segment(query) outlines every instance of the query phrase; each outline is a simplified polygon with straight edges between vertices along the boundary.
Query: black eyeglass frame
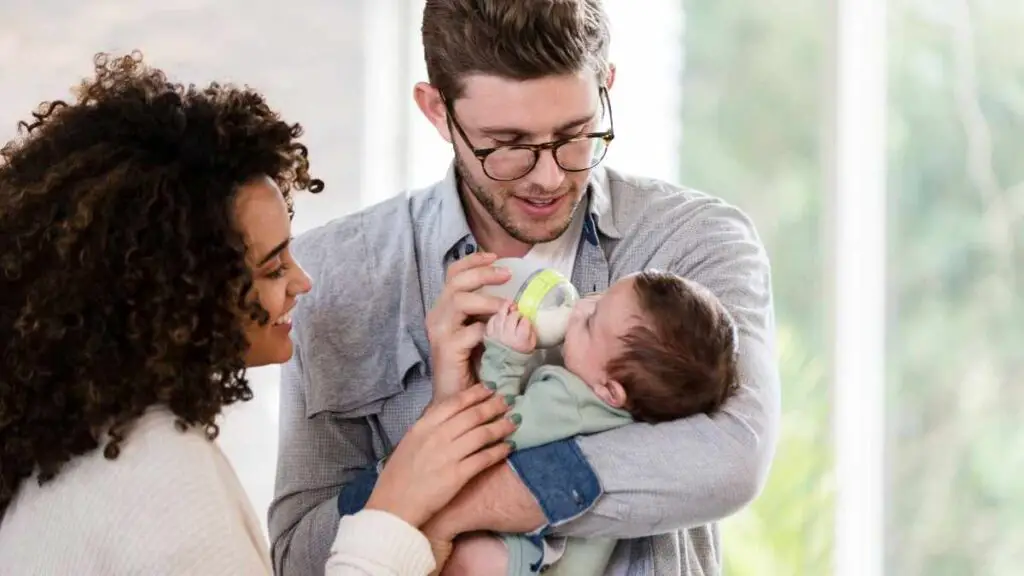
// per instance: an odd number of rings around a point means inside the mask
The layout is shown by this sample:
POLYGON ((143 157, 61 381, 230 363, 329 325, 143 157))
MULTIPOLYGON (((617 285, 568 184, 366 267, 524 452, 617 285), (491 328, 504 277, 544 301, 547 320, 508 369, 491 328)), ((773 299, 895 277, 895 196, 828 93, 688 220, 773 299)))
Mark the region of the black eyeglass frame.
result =
POLYGON ((606 87, 601 86, 598 91, 602 107, 602 113, 607 110, 609 121, 609 129, 605 131, 583 133, 569 138, 560 139, 538 144, 521 144, 503 145, 486 148, 478 148, 474 147, 455 115, 452 101, 442 95, 449 121, 480 163, 482 171, 491 179, 497 181, 513 181, 518 180, 526 176, 535 169, 542 152, 546 150, 551 150, 552 156, 559 168, 566 172, 582 172, 596 167, 604 158, 611 143, 614 139, 614 122, 610 100, 606 87), (515 177, 509 178, 496 178, 490 174, 486 167, 486 158, 494 153, 503 150, 530 150, 533 154, 533 161, 523 173, 515 177), (559 160, 557 150, 566 144, 595 139, 604 140, 604 148, 599 157, 595 156, 590 166, 583 168, 566 168, 559 160))

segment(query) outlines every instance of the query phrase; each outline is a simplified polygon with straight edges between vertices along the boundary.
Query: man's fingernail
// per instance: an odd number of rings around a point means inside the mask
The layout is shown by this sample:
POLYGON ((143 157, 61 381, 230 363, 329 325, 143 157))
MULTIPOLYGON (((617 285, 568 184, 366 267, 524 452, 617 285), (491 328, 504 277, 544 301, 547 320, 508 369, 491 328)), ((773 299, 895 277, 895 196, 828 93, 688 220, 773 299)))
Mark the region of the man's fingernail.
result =
POLYGON ((522 421, 522 417, 521 415, 517 413, 513 413, 509 418, 516 426, 520 425, 522 421))
POLYGON ((512 394, 507 394, 509 395, 505 395, 505 403, 510 406, 514 405, 514 404, 516 400, 516 396, 512 394))
POLYGON ((511 450, 514 451, 516 450, 516 444, 514 441, 510 440, 505 440, 505 442, 509 445, 511 450))

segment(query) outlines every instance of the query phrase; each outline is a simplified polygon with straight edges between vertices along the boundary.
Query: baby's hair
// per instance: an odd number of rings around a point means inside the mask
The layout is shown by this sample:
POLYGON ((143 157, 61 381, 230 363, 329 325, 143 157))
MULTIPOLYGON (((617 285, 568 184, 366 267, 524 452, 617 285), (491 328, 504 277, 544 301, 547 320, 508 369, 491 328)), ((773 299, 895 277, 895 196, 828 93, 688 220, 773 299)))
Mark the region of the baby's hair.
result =
POLYGON ((634 276, 634 288, 643 321, 623 336, 624 350, 609 362, 607 369, 609 378, 619 382, 626 391, 628 409, 636 420, 653 423, 677 419, 700 413, 714 413, 738 388, 737 363, 738 335, 734 321, 722 303, 704 286, 671 273, 649 270, 634 276))

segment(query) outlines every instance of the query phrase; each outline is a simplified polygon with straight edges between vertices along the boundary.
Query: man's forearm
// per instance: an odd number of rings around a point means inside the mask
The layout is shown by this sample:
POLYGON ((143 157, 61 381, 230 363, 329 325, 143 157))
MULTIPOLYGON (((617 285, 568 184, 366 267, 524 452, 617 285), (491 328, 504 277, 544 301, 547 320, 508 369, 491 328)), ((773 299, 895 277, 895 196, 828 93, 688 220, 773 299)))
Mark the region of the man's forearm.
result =
MULTIPOLYGON (((436 539, 450 539, 457 535, 479 530, 487 530, 520 533, 531 532, 546 524, 545 514, 531 492, 508 464, 503 463, 494 466, 474 478, 446 507, 423 526, 423 531, 436 539)), ((371 470, 366 470, 355 477, 338 498, 338 510, 341 515, 354 514, 363 508, 376 480, 376 474, 371 470)))
POLYGON ((742 392, 728 409, 711 418, 704 415, 658 425, 634 424, 599 434, 555 442, 514 453, 508 462, 477 477, 436 519, 434 527, 450 535, 477 530, 490 530, 515 533, 548 532, 562 536, 629 538, 645 537, 721 520, 742 508, 756 497, 764 483, 774 448, 774 426, 770 425, 778 408, 769 398, 742 392))
POLYGON ((530 491, 506 463, 494 466, 473 479, 442 511, 437 514, 423 527, 423 531, 432 537, 451 538, 460 534, 481 530, 515 533, 526 533, 534 531, 546 524, 543 511, 530 491))
POLYGON ((767 475, 771 441, 751 435, 747 442, 738 442, 722 429, 718 429, 704 416, 701 422, 676 422, 655 426, 629 426, 579 440, 581 448, 601 479, 602 495, 586 513, 566 523, 554 522, 551 533, 562 536, 586 537, 639 538, 688 528, 722 520, 743 508, 757 496, 767 475))
POLYGON ((543 533, 579 537, 639 538, 718 521, 740 510, 757 496, 766 478, 773 453, 777 402, 748 391, 733 400, 729 408, 711 418, 704 415, 658 425, 634 424, 571 441, 562 441, 515 453, 509 460, 543 509, 547 524, 543 533))

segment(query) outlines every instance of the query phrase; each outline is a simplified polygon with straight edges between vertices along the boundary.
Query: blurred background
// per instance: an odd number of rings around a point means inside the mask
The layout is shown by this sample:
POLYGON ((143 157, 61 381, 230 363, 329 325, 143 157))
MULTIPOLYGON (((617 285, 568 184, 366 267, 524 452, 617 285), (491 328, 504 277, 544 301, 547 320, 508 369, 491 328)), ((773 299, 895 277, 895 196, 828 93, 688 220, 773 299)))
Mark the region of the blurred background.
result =
MULTIPOLYGON (((783 390, 782 433, 769 484, 754 505, 724 523, 727 575, 1011 575, 1024 571, 1024 426, 1024 192, 1024 4, 1018 0, 642 0, 606 0, 613 26, 612 56, 619 69, 613 90, 617 135, 606 162, 618 168, 679 182, 735 202, 753 217, 772 257, 783 390)), ((451 152, 412 105, 412 84, 425 78, 418 32, 422 0, 203 0, 139 1, 3 0, 0 4, 0 141, 6 141, 40 101, 67 97, 70 86, 91 72, 91 57, 98 51, 142 50, 148 62, 189 83, 228 80, 260 88, 288 120, 304 124, 314 172, 328 183, 324 194, 299 200, 295 225, 298 232, 443 176, 451 152)), ((228 412, 221 440, 261 516, 272 498, 277 436, 277 368, 254 371, 255 400, 228 412)))

